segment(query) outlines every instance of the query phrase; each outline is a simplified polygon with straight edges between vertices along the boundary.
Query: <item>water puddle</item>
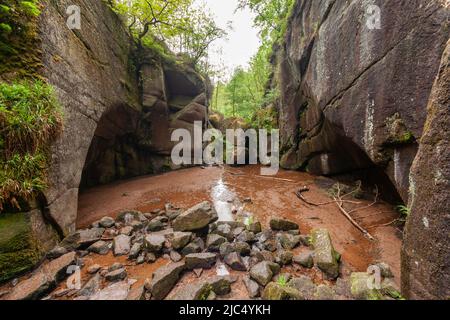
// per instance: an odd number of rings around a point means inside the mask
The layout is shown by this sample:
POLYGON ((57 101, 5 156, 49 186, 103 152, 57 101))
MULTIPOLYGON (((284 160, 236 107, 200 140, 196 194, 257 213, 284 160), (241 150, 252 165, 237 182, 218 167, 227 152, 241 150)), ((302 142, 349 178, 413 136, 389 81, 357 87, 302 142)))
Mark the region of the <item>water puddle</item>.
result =
POLYGON ((221 178, 217 183, 212 189, 211 193, 211 197, 219 218, 219 221, 235 221, 234 217, 233 212, 237 212, 241 206, 237 197, 235 193, 231 191, 221 178))

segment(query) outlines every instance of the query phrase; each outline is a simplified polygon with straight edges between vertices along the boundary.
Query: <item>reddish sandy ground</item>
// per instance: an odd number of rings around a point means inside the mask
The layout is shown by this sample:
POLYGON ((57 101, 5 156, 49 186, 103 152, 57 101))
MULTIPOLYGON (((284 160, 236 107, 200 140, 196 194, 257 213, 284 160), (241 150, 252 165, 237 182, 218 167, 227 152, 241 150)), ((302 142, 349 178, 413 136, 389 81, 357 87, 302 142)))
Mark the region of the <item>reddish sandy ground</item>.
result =
MULTIPOLYGON (((353 217, 375 237, 375 241, 369 240, 345 218, 334 203, 321 206, 310 206, 298 199, 294 192, 306 185, 311 190, 303 195, 313 204, 332 201, 325 188, 319 186, 330 182, 324 178, 316 177, 306 173, 281 170, 275 178, 260 177, 257 165, 238 168, 194 168, 177 171, 155 176, 142 177, 90 189, 80 195, 79 204, 78 227, 82 228, 107 215, 112 217, 125 210, 139 210, 144 212, 163 208, 165 203, 169 202, 180 208, 187 208, 205 200, 211 200, 211 188, 222 178, 229 189, 237 194, 241 201, 246 198, 251 198, 252 202, 246 204, 244 209, 254 215, 267 228, 271 216, 283 217, 298 223, 302 234, 307 234, 312 228, 321 227, 329 230, 336 249, 342 254, 343 266, 343 276, 347 277, 352 271, 366 271, 369 264, 379 261, 387 262, 391 267, 398 285, 400 277, 400 254, 401 242, 400 233, 393 225, 381 226, 396 219, 397 215, 392 206, 381 201, 370 207, 353 213, 353 217)), ((150 278, 156 264, 138 266, 127 266, 129 278, 139 280, 134 286, 141 285, 146 278, 150 278)), ((307 274, 317 283, 326 282, 315 269, 308 270, 290 267, 286 271, 296 274, 307 274)), ((107 266, 118 260, 111 256, 103 257, 93 255, 86 260, 86 266, 97 263, 103 266, 107 266)), ((233 294, 226 299, 246 298, 246 292, 241 280, 233 284, 233 294)), ((176 292, 179 287, 198 280, 192 272, 185 274, 172 293, 176 292)), ((348 210, 369 205, 373 201, 367 200, 358 200, 360 204, 351 204, 348 210)), ((215 269, 205 271, 201 278, 216 274, 215 269)), ((160 266, 168 262, 161 259, 156 266, 160 266)), ((231 272, 241 278, 245 273, 231 272)))

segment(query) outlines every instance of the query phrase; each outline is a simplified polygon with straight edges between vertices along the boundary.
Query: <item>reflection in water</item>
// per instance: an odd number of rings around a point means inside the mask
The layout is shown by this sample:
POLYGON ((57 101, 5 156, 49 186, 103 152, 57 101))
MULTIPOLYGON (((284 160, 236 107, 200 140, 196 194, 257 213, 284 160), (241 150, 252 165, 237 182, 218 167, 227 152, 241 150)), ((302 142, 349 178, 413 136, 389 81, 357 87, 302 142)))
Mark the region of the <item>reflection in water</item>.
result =
POLYGON ((235 202, 238 202, 237 198, 234 192, 230 191, 221 178, 218 182, 213 188, 211 194, 212 200, 218 215, 220 221, 234 221, 233 213, 233 209, 237 207, 235 202))

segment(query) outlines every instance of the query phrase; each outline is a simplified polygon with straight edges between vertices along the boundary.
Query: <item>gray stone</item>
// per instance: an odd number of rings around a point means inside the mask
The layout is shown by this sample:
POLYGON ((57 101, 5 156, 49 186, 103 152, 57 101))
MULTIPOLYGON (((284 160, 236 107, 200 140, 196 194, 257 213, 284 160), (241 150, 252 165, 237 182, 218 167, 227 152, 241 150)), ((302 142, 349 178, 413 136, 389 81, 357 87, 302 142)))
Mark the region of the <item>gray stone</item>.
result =
POLYGON ((185 257, 186 267, 186 268, 191 270, 194 269, 198 268, 209 269, 214 265, 215 265, 217 259, 217 255, 214 253, 193 253, 195 254, 190 254, 185 257))
POLYGON ((116 270, 121 269, 123 268, 123 264, 119 262, 116 262, 111 265, 111 266, 107 268, 108 272, 111 272, 116 270))
POLYGON ((214 252, 218 252, 220 247, 223 243, 227 242, 227 239, 224 237, 220 235, 216 234, 208 234, 206 242, 206 246, 208 251, 214 252))
POLYGON ((306 268, 312 268, 314 265, 313 257, 313 253, 310 251, 305 251, 307 252, 303 252, 293 257, 293 261, 294 263, 306 268))
POLYGON ((129 226, 126 226, 120 229, 120 234, 126 235, 129 236, 133 233, 134 230, 133 227, 129 226))
POLYGON ((67 253, 69 251, 65 248, 60 246, 55 246, 51 251, 47 253, 47 258, 51 260, 58 258, 63 255, 67 253))
POLYGON ((99 273, 96 273, 96 274, 89 279, 89 280, 82 288, 78 293, 79 296, 84 296, 88 297, 92 295, 97 291, 100 289, 101 282, 101 278, 99 273))
POLYGON ((236 238, 237 241, 250 243, 255 241, 255 235, 254 233, 247 230, 246 230, 241 233, 236 238))
POLYGON ((202 249, 197 243, 191 242, 182 249, 182 254, 186 256, 187 255, 195 253, 199 253, 202 252, 202 249))
POLYGON ((177 217, 173 222, 173 227, 175 231, 193 231, 202 229, 206 227, 211 223, 217 220, 217 214, 211 203, 207 202, 203 202, 189 209, 177 217))
POLYGON ((144 286, 142 285, 135 288, 132 288, 129 292, 126 299, 128 301, 140 301, 145 299, 145 293, 144 286))
POLYGON ((260 284, 260 285, 265 286, 271 281, 275 274, 279 272, 280 268, 277 264, 266 261, 262 261, 254 266, 250 269, 250 277, 260 284))
POLYGON ((185 268, 185 262, 179 262, 177 263, 172 263, 166 266, 162 267, 158 269, 153 273, 153 277, 149 284, 149 288, 151 292, 153 298, 157 300, 161 300, 166 297, 169 292, 170 292, 177 282, 182 272, 185 268))
POLYGON ((111 248, 111 243, 104 241, 101 240, 96 242, 89 247, 88 247, 87 251, 102 255, 104 255, 108 254, 108 253, 111 248))
POLYGON ((127 277, 127 273, 125 269, 123 268, 122 268, 110 272, 105 275, 105 279, 108 281, 113 282, 121 281, 125 279, 127 277))
POLYGON ((153 263, 157 261, 157 258, 155 254, 151 252, 148 252, 146 255, 145 259, 147 263, 153 263))
POLYGON ((173 300, 193 301, 200 300, 207 300, 212 290, 211 285, 205 281, 200 282, 186 285, 178 290, 178 292, 170 299, 173 300))
POLYGON ((103 228, 110 228, 114 226, 115 224, 115 220, 113 218, 109 217, 103 217, 99 222, 99 226, 103 228))
POLYGON ((270 226, 272 230, 277 231, 284 231, 295 230, 299 229, 299 227, 296 223, 285 219, 273 218, 270 221, 270 226))
POLYGON ((174 262, 178 262, 182 260, 184 258, 176 251, 172 250, 171 252, 170 250, 170 259, 174 262))
POLYGON ((255 234, 260 233, 262 231, 262 227, 260 222, 255 222, 251 223, 246 226, 248 231, 249 231, 255 234))
POLYGON ((326 285, 322 284, 318 286, 317 287, 314 296, 316 300, 334 300, 336 299, 336 295, 334 289, 326 285))
POLYGON ((295 248, 299 245, 300 241, 300 237, 298 236, 292 235, 288 233, 284 233, 280 235, 279 236, 279 241, 282 247, 287 250, 291 250, 295 248))
POLYGON ((152 232, 160 231, 164 229, 164 224, 161 220, 161 219, 156 218, 154 219, 148 223, 147 227, 147 231, 152 232))
POLYGON ((23 281, 19 282, 5 298, 7 300, 19 300, 38 299, 44 296, 59 281, 65 277, 67 268, 75 262, 76 255, 74 251, 69 253, 42 265, 31 277, 23 281))
POLYGON ((174 232, 171 236, 171 244, 173 249, 178 250, 182 249, 183 248, 191 241, 193 234, 189 232, 174 232))
POLYGON ((156 253, 160 252, 163 248, 166 240, 164 236, 163 235, 155 234, 150 234, 145 237, 145 245, 146 249, 150 252, 156 253))
POLYGON ((96 242, 100 240, 105 230, 104 228, 90 228, 92 229, 79 230, 73 233, 68 236, 61 242, 60 246, 65 248, 69 250, 82 249, 87 247, 96 242))
POLYGON ((393 278, 394 276, 389 265, 388 264, 383 262, 380 262, 375 264, 372 266, 379 268, 380 272, 381 272, 381 276, 387 278, 393 278))
POLYGON ((90 297, 89 300, 112 301, 117 301, 126 300, 129 293, 130 288, 130 284, 126 281, 121 281, 123 282, 118 282, 111 285, 99 291, 90 297))
POLYGON ((281 250, 277 252, 276 258, 276 262, 283 266, 286 265, 288 265, 292 263, 293 255, 293 253, 289 251, 281 250))
POLYGON ((232 253, 227 254, 224 259, 224 262, 232 269, 238 271, 247 271, 247 267, 244 263, 240 255, 236 252, 232 252, 232 253))
POLYGON ((94 274, 98 272, 101 268, 102 267, 98 264, 95 264, 91 266, 87 269, 88 274, 89 273, 90 274, 94 274))
POLYGON ((371 276, 364 272, 353 272, 350 277, 350 288, 353 299, 364 300, 378 300, 382 298, 382 294, 378 290, 374 288, 369 288, 369 284, 371 280, 371 276))
POLYGON ((137 242, 133 244, 130 250, 130 252, 128 258, 131 260, 133 260, 137 258, 140 254, 142 250, 142 244, 141 244, 137 242))
POLYGON ((115 256, 126 255, 130 252, 130 250, 131 240, 129 236, 124 235, 120 235, 116 237, 115 236, 113 243, 113 251, 115 256))
POLYGON ((314 261, 318 268, 322 270, 327 276, 333 279, 339 277, 339 255, 335 250, 332 244, 331 237, 326 229, 316 229, 312 231, 311 240, 312 238, 312 245, 314 249, 314 261))
POLYGON ((230 293, 231 291, 231 284, 232 282, 229 277, 223 276, 215 276, 204 280, 211 285, 211 288, 214 293, 220 296, 226 295, 230 293))
POLYGON ((220 246, 219 251, 221 256, 223 257, 229 254, 229 253, 236 252, 240 255, 242 256, 246 256, 250 254, 251 250, 251 248, 249 244, 245 242, 235 242, 233 243, 224 243, 220 246))
POLYGON ((221 224, 217 226, 216 230, 213 232, 224 237, 229 241, 231 241, 234 239, 235 235, 234 236, 234 231, 230 225, 228 224, 221 224))
POLYGON ((247 290, 248 294, 250 298, 256 298, 260 296, 260 287, 258 283, 250 278, 249 276, 245 276, 243 279, 243 282, 247 290))

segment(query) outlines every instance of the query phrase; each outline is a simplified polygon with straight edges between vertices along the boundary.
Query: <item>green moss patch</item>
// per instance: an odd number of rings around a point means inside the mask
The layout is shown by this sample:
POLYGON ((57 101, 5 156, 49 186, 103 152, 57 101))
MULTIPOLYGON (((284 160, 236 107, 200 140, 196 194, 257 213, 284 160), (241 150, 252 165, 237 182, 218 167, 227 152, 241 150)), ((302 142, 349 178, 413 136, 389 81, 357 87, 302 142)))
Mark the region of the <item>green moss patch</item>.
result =
POLYGON ((42 257, 42 253, 39 249, 32 233, 29 214, 25 213, 4 213, 0 215, 0 282, 4 282, 21 273, 32 269, 39 261, 42 257))
POLYGON ((33 77, 37 76, 37 70, 41 65, 38 47, 38 34, 37 21, 41 11, 41 7, 40 0, 29 0, 25 1, 11 0, 3 0, 0 6, 0 61, 3 61, 0 65, 0 74, 3 76, 8 73, 12 74, 11 78, 22 77, 33 77))

